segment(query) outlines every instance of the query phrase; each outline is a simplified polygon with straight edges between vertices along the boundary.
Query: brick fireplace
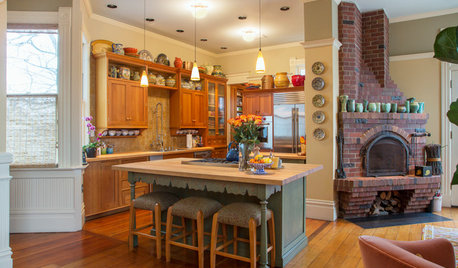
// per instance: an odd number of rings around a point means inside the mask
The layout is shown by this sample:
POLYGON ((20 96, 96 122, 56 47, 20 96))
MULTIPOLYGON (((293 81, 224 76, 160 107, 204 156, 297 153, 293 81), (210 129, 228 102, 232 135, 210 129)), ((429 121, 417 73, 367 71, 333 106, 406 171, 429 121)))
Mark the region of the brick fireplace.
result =
MULTIPOLYGON (((340 112, 338 117, 339 121, 339 128, 342 134, 342 164, 347 178, 335 180, 335 188, 339 196, 339 217, 350 218, 368 216, 369 211, 381 191, 403 191, 401 213, 424 211, 428 206, 434 194, 440 187, 440 176, 422 178, 411 175, 415 166, 424 164, 424 148, 426 144, 425 127, 429 115, 425 113, 420 114, 412 113, 374 113, 340 112)), ((388 18, 383 10, 361 13, 354 3, 342 2, 339 6, 339 39, 342 44, 339 54, 340 95, 347 95, 361 104, 364 100, 372 102, 404 104, 406 99, 390 77, 389 72, 388 38, 389 28, 388 18)))

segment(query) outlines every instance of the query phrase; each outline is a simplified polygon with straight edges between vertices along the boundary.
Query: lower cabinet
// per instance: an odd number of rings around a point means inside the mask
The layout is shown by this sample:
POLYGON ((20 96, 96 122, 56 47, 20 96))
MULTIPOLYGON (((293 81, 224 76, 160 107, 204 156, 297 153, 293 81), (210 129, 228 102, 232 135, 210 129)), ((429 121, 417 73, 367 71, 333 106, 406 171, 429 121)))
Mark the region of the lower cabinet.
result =
POLYGON ((219 148, 217 147, 213 150, 212 154, 212 158, 226 158, 227 152, 227 148, 225 147, 221 147, 219 148))
MULTIPOLYGON (((127 179, 127 172, 123 171, 116 171, 112 170, 112 166, 114 165, 145 161, 148 161, 148 157, 141 157, 137 158, 134 158, 122 160, 113 160, 90 162, 85 171, 83 179, 83 196, 85 208, 85 218, 116 211, 129 206, 130 204, 130 185, 127 179)), ((149 185, 144 183, 136 183, 136 196, 149 192, 149 185)))

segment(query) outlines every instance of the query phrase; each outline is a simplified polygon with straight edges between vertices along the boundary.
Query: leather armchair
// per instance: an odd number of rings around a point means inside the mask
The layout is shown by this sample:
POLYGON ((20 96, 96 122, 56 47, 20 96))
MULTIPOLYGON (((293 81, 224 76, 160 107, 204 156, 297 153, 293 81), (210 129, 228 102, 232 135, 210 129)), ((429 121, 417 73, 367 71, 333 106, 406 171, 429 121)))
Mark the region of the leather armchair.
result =
POLYGON ((452 245, 447 239, 439 238, 429 240, 413 241, 394 241, 372 236, 360 236, 359 241, 360 249, 363 262, 365 267, 369 268, 398 268, 415 267, 426 268, 437 267, 456 268, 454 250, 452 245))

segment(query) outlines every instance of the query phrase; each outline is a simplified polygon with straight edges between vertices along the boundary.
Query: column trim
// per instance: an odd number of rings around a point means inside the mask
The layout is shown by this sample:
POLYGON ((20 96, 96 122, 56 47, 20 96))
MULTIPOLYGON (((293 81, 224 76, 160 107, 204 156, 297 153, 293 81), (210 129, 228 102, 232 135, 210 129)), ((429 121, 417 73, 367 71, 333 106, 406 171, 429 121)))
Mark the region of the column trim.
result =
POLYGON ((322 39, 318 40, 308 41, 301 42, 301 45, 305 48, 311 48, 329 46, 333 46, 337 48, 339 50, 342 45, 342 44, 338 39, 334 38, 331 38, 327 39, 322 39))

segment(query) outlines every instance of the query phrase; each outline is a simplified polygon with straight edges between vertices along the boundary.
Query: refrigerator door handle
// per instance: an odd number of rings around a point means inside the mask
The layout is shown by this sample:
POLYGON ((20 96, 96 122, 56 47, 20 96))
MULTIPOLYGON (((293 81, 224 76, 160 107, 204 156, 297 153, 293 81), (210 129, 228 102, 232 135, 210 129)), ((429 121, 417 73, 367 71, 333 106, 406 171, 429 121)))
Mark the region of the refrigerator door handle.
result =
POLYGON ((300 137, 299 120, 299 108, 296 108, 296 153, 299 153, 300 151, 300 137))
POLYGON ((295 151, 295 135, 296 131, 295 126, 296 128, 295 119, 295 110, 293 107, 291 110, 292 118, 291 116, 292 120, 292 151, 290 152, 294 153, 295 151))
POLYGON ((297 153, 297 133, 298 129, 297 114, 297 108, 293 108, 293 141, 293 153, 297 153))

